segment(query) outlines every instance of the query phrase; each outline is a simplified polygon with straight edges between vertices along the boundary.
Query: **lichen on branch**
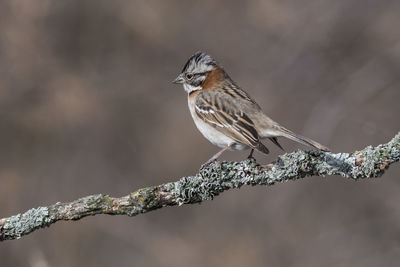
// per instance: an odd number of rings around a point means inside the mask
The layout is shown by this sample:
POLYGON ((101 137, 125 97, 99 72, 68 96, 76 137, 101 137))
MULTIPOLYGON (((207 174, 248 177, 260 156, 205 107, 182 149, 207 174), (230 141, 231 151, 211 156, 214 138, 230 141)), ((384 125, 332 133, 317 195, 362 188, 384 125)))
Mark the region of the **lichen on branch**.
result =
POLYGON ((23 213, 6 218, 0 219, 0 241, 6 240, 17 239, 32 232, 37 229, 47 227, 60 220, 78 220, 84 217, 99 214, 134 216, 167 206, 197 203, 212 199, 228 189, 239 188, 244 185, 272 185, 279 182, 294 180, 308 176, 316 176, 339 175, 356 180, 363 178, 371 178, 380 177, 389 166, 389 165, 400 160, 400 131, 392 140, 385 144, 381 144, 376 147, 368 146, 362 150, 351 153, 334 153, 311 150, 297 151, 279 156, 276 161, 265 166, 259 164, 253 159, 248 159, 241 162, 214 162, 201 169, 196 175, 181 178, 177 181, 140 189, 126 196, 117 198, 101 194, 87 196, 71 202, 59 203, 46 207, 33 208, 23 213))

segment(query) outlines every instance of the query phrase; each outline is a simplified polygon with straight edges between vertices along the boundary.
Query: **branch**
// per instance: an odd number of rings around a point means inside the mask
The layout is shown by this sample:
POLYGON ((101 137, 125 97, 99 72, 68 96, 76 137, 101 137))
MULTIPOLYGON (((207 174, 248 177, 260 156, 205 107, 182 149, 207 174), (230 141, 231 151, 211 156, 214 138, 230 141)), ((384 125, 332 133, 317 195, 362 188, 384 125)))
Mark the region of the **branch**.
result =
POLYGON ((51 206, 34 208, 20 214, 6 218, 0 219, 0 241, 6 240, 17 239, 32 232, 37 229, 47 227, 60 220, 78 220, 87 216, 99 214, 134 216, 167 206, 198 203, 212 199, 224 191, 235 188, 239 188, 244 185, 272 185, 278 182, 293 180, 309 176, 339 175, 356 180, 362 178, 372 178, 381 176, 391 163, 399 161, 400 157, 400 132, 389 142, 375 147, 369 146, 360 151, 350 153, 333 153, 310 150, 293 152, 282 155, 274 162, 265 166, 257 164, 254 159, 248 159, 241 162, 215 162, 201 169, 196 175, 182 178, 178 181, 140 189, 126 196, 116 198, 101 194, 87 196, 68 203, 57 203, 51 206))

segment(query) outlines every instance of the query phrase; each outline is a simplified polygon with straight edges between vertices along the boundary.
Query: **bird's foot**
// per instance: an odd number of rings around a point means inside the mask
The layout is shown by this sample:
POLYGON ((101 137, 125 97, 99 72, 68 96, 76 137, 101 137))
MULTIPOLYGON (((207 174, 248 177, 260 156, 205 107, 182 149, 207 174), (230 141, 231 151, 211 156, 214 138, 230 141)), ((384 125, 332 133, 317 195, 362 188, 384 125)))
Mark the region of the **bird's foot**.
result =
POLYGON ((212 158, 210 159, 206 162, 201 165, 200 170, 206 167, 207 167, 212 164, 217 162, 217 159, 216 158, 212 158))
POLYGON ((251 149, 251 151, 248 157, 246 158, 249 159, 254 159, 255 160, 253 156, 254 149, 251 149))
POLYGON ((268 163, 270 164, 260 165, 260 166, 263 171, 268 171, 272 169, 274 165, 273 163, 268 163))
POLYGON ((252 156, 248 156, 247 159, 249 160, 256 161, 256 158, 252 156))
POLYGON ((228 146, 224 148, 211 157, 208 161, 201 165, 201 166, 200 170, 214 162, 216 162, 219 157, 222 153, 228 149, 229 149, 229 146, 228 146))

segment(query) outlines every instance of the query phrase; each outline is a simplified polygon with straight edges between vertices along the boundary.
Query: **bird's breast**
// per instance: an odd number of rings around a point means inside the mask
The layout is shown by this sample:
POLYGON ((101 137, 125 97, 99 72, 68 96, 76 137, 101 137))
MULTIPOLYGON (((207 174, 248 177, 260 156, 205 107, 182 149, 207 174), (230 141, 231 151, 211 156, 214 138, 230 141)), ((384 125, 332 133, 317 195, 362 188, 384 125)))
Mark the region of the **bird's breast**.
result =
POLYGON ((188 99, 188 104, 190 112, 195 124, 198 129, 206 139, 207 139, 212 143, 220 147, 225 147, 233 145, 236 142, 231 138, 222 133, 207 123, 202 120, 197 114, 195 110, 195 96, 189 96, 188 99))

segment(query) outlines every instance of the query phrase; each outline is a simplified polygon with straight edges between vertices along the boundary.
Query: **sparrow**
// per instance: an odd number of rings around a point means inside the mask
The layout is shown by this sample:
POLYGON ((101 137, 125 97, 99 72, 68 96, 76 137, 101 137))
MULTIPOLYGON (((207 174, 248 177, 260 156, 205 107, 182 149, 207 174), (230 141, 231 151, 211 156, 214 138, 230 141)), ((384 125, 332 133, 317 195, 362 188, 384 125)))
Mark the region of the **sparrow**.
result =
POLYGON ((328 148, 306 137, 297 134, 287 129, 274 121, 264 113, 258 104, 251 98, 249 94, 242 89, 234 82, 220 65, 210 56, 202 52, 197 52, 188 59, 181 72, 173 82, 177 84, 183 84, 184 89, 188 95, 188 104, 190 112, 195 124, 204 137, 209 140, 212 144, 222 148, 219 152, 212 156, 205 164, 215 161, 225 150, 240 150, 251 149, 249 157, 251 159, 255 149, 265 154, 269 153, 268 148, 260 141, 267 138, 274 144, 283 150, 282 146, 278 143, 278 137, 285 137, 292 140, 315 148, 324 151, 330 151, 328 148))

